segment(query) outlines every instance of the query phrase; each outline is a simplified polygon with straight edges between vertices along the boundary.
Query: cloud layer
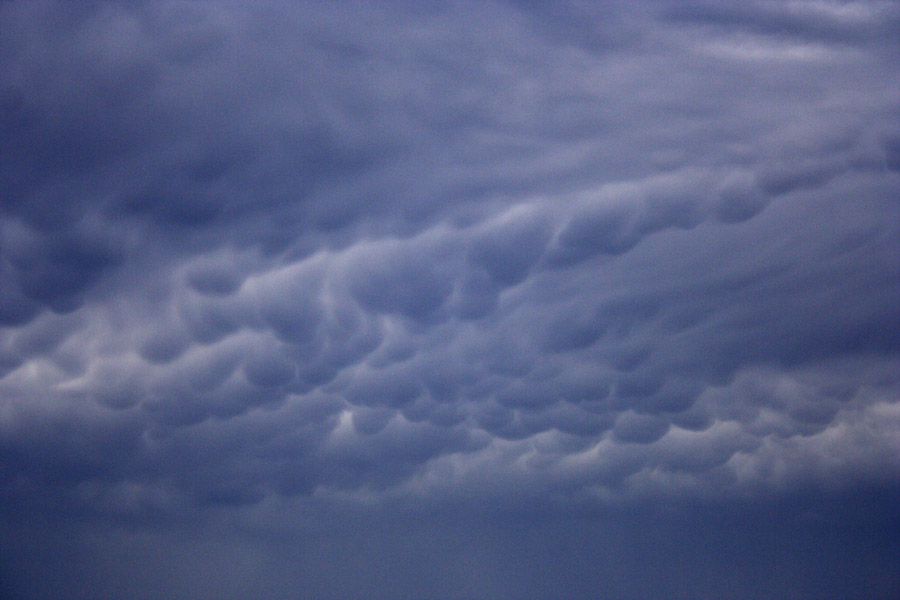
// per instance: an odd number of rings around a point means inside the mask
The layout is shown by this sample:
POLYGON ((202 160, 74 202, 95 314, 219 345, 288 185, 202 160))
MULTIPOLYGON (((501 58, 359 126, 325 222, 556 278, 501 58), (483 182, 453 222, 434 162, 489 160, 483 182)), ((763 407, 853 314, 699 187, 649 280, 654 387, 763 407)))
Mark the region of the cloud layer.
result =
POLYGON ((900 472, 900 203, 900 63, 895 52, 900 10, 890 2, 565 4, 552 8, 539 3, 374 4, 78 3, 11 2, 0 7, 0 186, 0 506, 3 511, 146 523, 224 512, 254 527, 337 505, 351 511, 390 506, 416 511, 465 506, 621 509, 643 502, 768 502, 812 491, 842 494, 896 486, 900 472))

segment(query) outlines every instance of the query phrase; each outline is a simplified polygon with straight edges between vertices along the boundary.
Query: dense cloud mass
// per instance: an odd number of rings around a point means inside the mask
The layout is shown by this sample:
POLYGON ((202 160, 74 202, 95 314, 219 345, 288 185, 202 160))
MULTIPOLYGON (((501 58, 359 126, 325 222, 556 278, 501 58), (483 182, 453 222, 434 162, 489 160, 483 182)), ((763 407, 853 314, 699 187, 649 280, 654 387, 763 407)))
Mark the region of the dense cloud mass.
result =
POLYGON ((322 598, 891 598, 900 588, 900 296, 900 5, 892 1, 309 3, 4 1, 0 7, 0 528, 0 598, 296 598, 300 589, 322 598))

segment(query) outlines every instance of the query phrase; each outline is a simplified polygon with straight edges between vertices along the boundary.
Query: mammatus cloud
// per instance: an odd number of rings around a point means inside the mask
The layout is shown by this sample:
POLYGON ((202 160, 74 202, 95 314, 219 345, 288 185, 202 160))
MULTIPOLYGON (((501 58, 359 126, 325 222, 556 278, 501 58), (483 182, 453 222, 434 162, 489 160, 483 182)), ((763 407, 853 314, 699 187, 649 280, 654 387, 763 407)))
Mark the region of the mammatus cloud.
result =
POLYGON ((649 502, 776 502, 809 494, 895 488, 900 471, 900 400, 898 389, 900 254, 897 4, 811 2, 549 5, 521 2, 415 7, 406 3, 326 5, 10 2, 1 7, 0 184, 0 506, 5 514, 148 523, 227 518, 260 532, 279 522, 308 529, 312 514, 374 510, 455 510, 489 505, 506 517, 518 511, 632 510, 649 502))

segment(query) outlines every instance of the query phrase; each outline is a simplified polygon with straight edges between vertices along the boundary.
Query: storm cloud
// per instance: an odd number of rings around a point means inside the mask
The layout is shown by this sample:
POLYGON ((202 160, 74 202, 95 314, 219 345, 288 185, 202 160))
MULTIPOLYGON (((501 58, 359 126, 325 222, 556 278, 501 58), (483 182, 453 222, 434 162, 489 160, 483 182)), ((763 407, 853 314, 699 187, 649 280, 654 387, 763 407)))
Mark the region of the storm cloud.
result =
POLYGON ((0 5, 0 521, 0 595, 15 599, 120 597, 525 598, 891 598, 900 587, 900 228, 900 6, 893 2, 449 2, 445 3, 7 2, 0 5))

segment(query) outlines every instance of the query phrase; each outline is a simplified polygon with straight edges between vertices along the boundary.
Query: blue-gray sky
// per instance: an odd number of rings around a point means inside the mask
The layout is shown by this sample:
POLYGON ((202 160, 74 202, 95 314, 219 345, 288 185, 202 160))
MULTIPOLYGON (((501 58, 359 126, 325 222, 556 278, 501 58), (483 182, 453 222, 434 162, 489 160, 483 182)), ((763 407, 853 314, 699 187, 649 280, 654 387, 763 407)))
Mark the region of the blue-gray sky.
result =
POLYGON ((0 597, 11 600, 196 598, 608 599, 669 598, 893 599, 900 590, 900 4, 892 1, 550 2, 34 2, 0 2, 0 597))

